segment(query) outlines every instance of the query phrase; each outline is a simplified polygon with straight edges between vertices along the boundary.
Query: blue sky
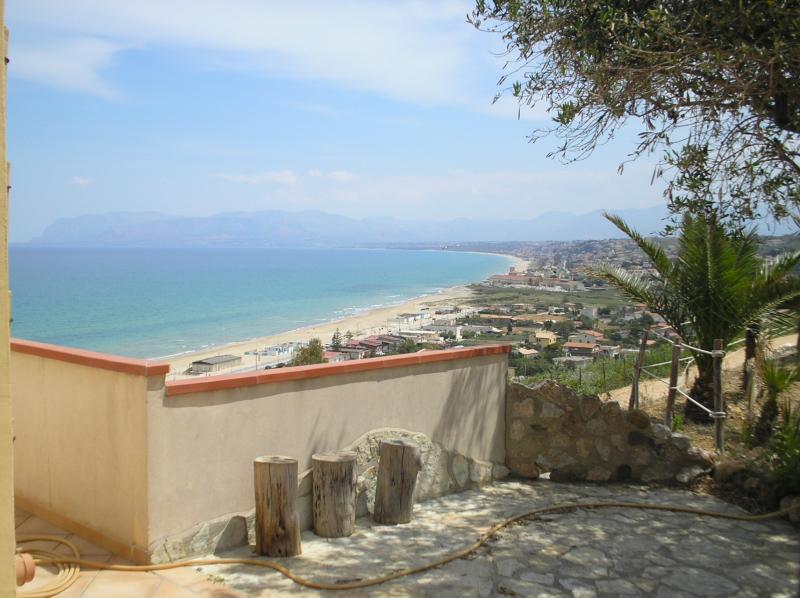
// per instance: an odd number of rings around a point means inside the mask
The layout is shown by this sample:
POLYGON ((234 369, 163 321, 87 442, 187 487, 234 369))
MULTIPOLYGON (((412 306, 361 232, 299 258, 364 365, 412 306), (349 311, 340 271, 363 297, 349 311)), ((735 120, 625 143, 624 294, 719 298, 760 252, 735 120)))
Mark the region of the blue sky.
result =
POLYGON ((511 100, 492 105, 503 63, 499 38, 478 32, 465 22, 469 2, 271 2, 264 0, 114 0, 8 0, 7 19, 11 34, 8 100, 10 158, 12 165, 11 241, 23 241, 37 235, 56 218, 112 211, 155 211, 184 215, 207 215, 225 211, 317 209, 350 216, 383 215, 404 218, 480 217, 485 214, 530 217, 555 209, 580 213, 602 208, 646 207, 661 203, 661 189, 650 185, 653 164, 644 161, 628 166, 620 177, 616 167, 632 146, 632 138, 619 139, 585 161, 567 166, 545 157, 557 140, 528 144, 526 136, 546 114, 542 109, 524 110, 520 119, 511 100))

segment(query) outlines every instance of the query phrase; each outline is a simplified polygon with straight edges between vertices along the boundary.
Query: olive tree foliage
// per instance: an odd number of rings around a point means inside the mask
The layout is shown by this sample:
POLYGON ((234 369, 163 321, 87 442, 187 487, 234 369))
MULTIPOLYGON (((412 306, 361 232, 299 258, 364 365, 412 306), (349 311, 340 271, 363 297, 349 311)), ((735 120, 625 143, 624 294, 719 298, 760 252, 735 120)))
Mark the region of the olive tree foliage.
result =
POLYGON ((532 132, 531 141, 553 134, 560 142, 550 154, 571 162, 586 157, 626 125, 638 127, 638 143, 631 149, 630 160, 653 153, 661 159, 653 175, 667 181, 666 195, 672 211, 714 212, 737 229, 745 228, 747 220, 767 213, 780 219, 795 217, 800 211, 800 3, 795 0, 479 0, 468 20, 479 29, 503 35, 508 57, 498 96, 510 91, 523 107, 543 103, 554 118, 551 125, 532 132))

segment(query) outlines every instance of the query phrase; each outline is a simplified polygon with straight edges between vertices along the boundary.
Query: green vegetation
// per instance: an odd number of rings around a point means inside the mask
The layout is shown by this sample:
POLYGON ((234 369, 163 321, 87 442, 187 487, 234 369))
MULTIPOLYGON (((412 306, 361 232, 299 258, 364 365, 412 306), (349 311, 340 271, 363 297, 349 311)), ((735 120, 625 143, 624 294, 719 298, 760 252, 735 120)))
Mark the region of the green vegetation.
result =
MULTIPOLYGON (((758 256, 758 240, 754 232, 736 235, 728 234, 712 213, 696 215, 686 213, 681 224, 676 260, 670 260, 661 246, 642 236, 617 217, 607 215, 608 219, 633 240, 647 256, 658 273, 656 278, 644 278, 619 267, 599 267, 597 272, 633 300, 645 303, 650 310, 658 314, 690 345, 707 350, 713 349, 714 339, 723 339, 723 347, 744 333, 747 327, 764 322, 777 322, 787 318, 777 308, 800 295, 800 280, 791 273, 800 262, 800 252, 778 258, 770 265, 765 265, 758 256)), ((709 408, 713 407, 713 362, 711 356, 697 351, 691 351, 698 368, 698 376, 690 393, 694 398, 709 408)), ((686 416, 700 422, 708 420, 702 410, 687 401, 686 416)))
POLYGON ((762 405, 759 418, 749 436, 749 446, 763 446, 768 442, 773 433, 779 414, 778 396, 800 379, 800 367, 792 369, 780 367, 775 361, 769 361, 762 364, 760 371, 762 382, 768 398, 762 405))
POLYGON ((418 344, 414 340, 410 338, 405 338, 402 343, 397 346, 396 352, 399 354, 404 354, 416 352, 418 349, 418 344))
POLYGON ((674 214, 689 209, 697 213, 714 205, 723 221, 736 225, 745 224, 763 206, 778 218, 800 213, 800 47, 796 42, 800 18, 800 4, 789 0, 724 2, 638 2, 603 0, 478 0, 470 19, 475 26, 501 35, 508 52, 508 73, 500 79, 499 86, 510 90, 523 107, 541 104, 553 115, 551 126, 533 131, 532 141, 551 134, 561 142, 551 154, 564 159, 582 159, 624 128, 638 127, 638 141, 630 159, 655 153, 664 156, 655 174, 669 178, 667 193, 674 214))
MULTIPOLYGON (((580 368, 556 366, 541 354, 533 358, 513 358, 509 365, 516 368, 516 375, 526 377, 525 384, 532 384, 549 379, 554 380, 582 394, 602 394, 631 384, 636 355, 630 354, 624 355, 617 359, 605 358, 599 359, 580 368)), ((671 357, 671 347, 665 343, 648 350, 645 356, 645 365, 668 361, 671 357)), ((656 375, 669 376, 669 366, 660 366, 652 370, 656 375)))
POLYGON ((339 328, 336 328, 332 337, 331 344, 331 348, 333 351, 337 351, 341 348, 342 344, 342 336, 339 328))
POLYGON ((591 307, 618 307, 629 303, 615 288, 605 288, 582 291, 559 292, 530 289, 491 287, 480 285, 471 285, 474 295, 468 299, 468 303, 472 305, 503 304, 526 304, 533 305, 540 304, 545 306, 552 305, 559 305, 565 302, 572 302, 591 307))
POLYGON ((324 353, 324 349, 320 339, 316 338, 310 340, 307 346, 303 347, 299 350, 294 358, 290 363, 291 366, 307 365, 323 363, 325 362, 324 353))
POLYGON ((770 446, 773 457, 770 476, 777 489, 779 496, 784 496, 792 494, 800 494, 800 411, 792 407, 789 401, 785 401, 781 410, 781 422, 773 436, 770 446))

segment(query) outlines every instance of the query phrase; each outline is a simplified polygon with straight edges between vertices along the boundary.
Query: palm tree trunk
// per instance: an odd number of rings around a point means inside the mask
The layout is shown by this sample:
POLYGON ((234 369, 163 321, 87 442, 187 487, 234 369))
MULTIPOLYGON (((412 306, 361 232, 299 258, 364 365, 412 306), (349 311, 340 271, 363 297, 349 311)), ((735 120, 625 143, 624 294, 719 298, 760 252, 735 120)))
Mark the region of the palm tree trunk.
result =
MULTIPOLYGON (((698 368, 698 374, 689 393, 695 400, 710 410, 714 410, 713 364, 710 356, 700 354, 695 356, 695 360, 698 368)), ((687 399, 684 410, 684 415, 687 420, 698 423, 709 424, 713 421, 705 411, 687 399)))
POLYGON ((756 357, 757 345, 758 338, 760 331, 760 324, 754 324, 746 329, 744 349, 745 350, 742 378, 742 390, 745 394, 748 388, 750 375, 753 368, 749 367, 756 357))

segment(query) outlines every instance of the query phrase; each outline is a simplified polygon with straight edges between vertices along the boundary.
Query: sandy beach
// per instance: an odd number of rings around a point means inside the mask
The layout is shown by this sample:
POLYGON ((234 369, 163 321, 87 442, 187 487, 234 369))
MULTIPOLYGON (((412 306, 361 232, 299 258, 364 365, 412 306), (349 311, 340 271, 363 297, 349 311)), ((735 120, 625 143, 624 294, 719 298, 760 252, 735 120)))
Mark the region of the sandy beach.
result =
MULTIPOLYGON (((220 372, 216 375, 246 371, 250 371, 276 361, 276 358, 263 357, 245 353, 271 346, 293 341, 305 342, 313 338, 318 338, 324 343, 329 343, 337 327, 343 335, 348 330, 356 337, 363 337, 375 334, 387 334, 393 329, 390 321, 399 314, 419 311, 424 308, 436 305, 457 304, 473 294, 467 286, 457 286, 444 289, 434 294, 414 298, 396 305, 369 310, 340 319, 240 342, 221 345, 200 351, 164 358, 157 360, 170 363, 171 371, 167 379, 195 378, 199 376, 183 374, 193 361, 221 354, 229 354, 242 356, 242 362, 240 366, 220 372)), ((528 261, 513 256, 501 254, 516 261, 512 265, 519 270, 527 268, 528 261)))

